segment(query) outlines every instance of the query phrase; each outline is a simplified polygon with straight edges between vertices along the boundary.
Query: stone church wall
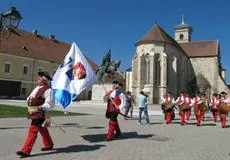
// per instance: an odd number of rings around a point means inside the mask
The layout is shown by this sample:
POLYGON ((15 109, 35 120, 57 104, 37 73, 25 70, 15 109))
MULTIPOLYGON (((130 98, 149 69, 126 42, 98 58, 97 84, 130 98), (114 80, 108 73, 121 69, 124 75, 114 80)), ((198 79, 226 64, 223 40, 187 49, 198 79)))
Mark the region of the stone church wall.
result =
POLYGON ((188 79, 188 61, 189 61, 187 56, 183 54, 180 50, 178 50, 175 46, 167 44, 165 48, 165 51, 167 55, 168 64, 167 68, 168 66, 167 72, 168 70, 167 76, 168 74, 167 81, 167 91, 171 91, 174 95, 178 95, 178 94, 181 90, 185 90, 186 91, 188 79))
MULTIPOLYGON (((217 92, 221 92, 222 90, 226 90, 224 91, 228 92, 228 90, 227 86, 219 74, 218 60, 217 57, 205 57, 201 58, 192 58, 190 59, 193 67, 194 73, 195 71, 196 76, 200 74, 201 75, 210 83, 211 87, 211 91, 209 96, 211 96, 212 93, 217 92)), ((191 80, 195 77, 191 77, 191 79, 189 80, 191 80)))

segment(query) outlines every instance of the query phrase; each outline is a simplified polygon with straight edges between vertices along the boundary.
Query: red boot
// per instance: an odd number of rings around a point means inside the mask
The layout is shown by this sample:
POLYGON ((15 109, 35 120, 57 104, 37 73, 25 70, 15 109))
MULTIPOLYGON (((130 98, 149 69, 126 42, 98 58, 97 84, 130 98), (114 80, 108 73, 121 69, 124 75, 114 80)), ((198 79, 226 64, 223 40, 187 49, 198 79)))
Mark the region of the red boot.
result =
POLYGON ((183 112, 181 112, 180 117, 181 122, 179 123, 182 125, 184 125, 185 121, 185 113, 183 112))
POLYGON ((172 123, 171 114, 172 113, 168 112, 166 114, 166 124, 171 124, 172 123))
POLYGON ((201 124, 201 120, 200 115, 196 115, 197 122, 197 126, 200 126, 201 124))

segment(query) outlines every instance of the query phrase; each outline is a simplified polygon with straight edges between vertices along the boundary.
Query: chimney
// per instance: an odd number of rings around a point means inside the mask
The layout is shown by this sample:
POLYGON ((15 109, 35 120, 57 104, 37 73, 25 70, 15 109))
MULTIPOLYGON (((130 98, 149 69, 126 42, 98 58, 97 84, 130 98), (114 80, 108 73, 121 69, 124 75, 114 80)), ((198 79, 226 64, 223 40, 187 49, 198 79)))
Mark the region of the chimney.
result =
POLYGON ((52 33, 49 37, 50 40, 55 40, 55 35, 52 35, 52 33))
POLYGON ((33 31, 33 35, 36 36, 38 35, 38 32, 35 28, 33 31))

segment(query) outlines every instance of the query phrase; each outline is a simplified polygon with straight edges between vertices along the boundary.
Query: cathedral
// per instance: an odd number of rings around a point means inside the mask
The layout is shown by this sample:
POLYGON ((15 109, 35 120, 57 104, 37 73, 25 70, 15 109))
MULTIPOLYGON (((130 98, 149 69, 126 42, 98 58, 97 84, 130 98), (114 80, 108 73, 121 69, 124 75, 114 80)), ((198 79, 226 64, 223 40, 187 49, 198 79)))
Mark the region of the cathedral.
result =
POLYGON ((157 24, 155 24, 135 45, 136 49, 135 54, 132 60, 132 71, 129 85, 134 97, 138 97, 140 91, 146 92, 149 96, 149 103, 155 104, 159 103, 164 94, 169 91, 173 93, 174 97, 178 96, 179 92, 183 91, 187 93, 191 96, 193 96, 195 92, 200 91, 206 94, 209 99, 214 92, 220 93, 222 91, 229 93, 229 89, 225 79, 226 70, 222 67, 221 60, 220 46, 218 40, 212 40, 192 41, 192 36, 193 28, 182 20, 182 23, 174 27, 175 37, 173 38, 168 34, 157 24))

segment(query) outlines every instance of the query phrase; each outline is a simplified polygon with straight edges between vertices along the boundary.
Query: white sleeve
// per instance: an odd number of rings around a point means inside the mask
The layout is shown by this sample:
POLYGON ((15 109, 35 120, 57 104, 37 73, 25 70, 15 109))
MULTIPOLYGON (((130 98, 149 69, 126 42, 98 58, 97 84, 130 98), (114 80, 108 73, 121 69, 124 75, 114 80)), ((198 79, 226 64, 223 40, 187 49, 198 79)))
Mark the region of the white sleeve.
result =
POLYGON ((227 97, 225 100, 225 103, 229 103, 230 101, 229 97, 228 99, 227 97))
POLYGON ((166 99, 164 98, 162 98, 160 102, 162 104, 166 102, 166 99))
POLYGON ((46 111, 50 111, 54 108, 55 104, 55 102, 52 90, 51 89, 47 89, 49 90, 46 90, 43 96, 44 96, 45 100, 44 104, 39 107, 40 108, 41 108, 46 111))
POLYGON ((179 100, 179 97, 178 97, 175 102, 176 104, 179 100))
POLYGON ((123 93, 120 94, 121 104, 119 106, 120 112, 123 113, 125 112, 126 98, 125 94, 123 93))

